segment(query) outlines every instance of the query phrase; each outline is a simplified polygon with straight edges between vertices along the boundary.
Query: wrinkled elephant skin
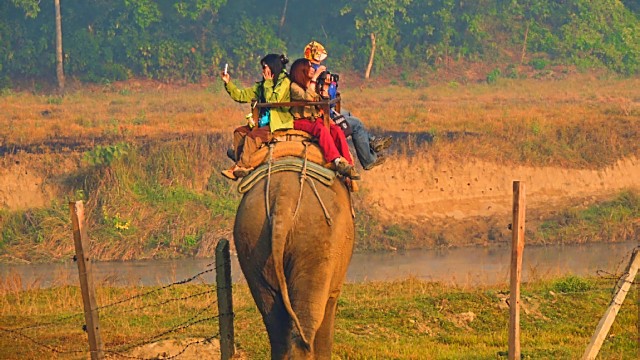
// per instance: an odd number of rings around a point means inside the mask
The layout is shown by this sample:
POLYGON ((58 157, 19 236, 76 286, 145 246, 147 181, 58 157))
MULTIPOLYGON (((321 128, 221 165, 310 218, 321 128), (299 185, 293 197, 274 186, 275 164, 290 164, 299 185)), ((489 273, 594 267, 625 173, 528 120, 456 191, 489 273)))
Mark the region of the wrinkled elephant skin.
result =
POLYGON ((234 239, 240 265, 247 281, 256 304, 263 317, 271 345, 271 359, 330 359, 334 332, 334 322, 337 302, 352 254, 355 232, 350 201, 350 194, 342 182, 337 180, 329 187, 315 181, 320 201, 309 184, 305 181, 299 211, 293 219, 300 191, 300 174, 293 172, 279 172, 271 175, 269 190, 269 207, 267 207, 265 191, 267 180, 263 180, 244 195, 237 212, 234 229, 234 239), (325 206, 331 219, 331 225, 327 223, 321 203, 325 206), (267 215, 267 209, 271 211, 271 223, 267 215))

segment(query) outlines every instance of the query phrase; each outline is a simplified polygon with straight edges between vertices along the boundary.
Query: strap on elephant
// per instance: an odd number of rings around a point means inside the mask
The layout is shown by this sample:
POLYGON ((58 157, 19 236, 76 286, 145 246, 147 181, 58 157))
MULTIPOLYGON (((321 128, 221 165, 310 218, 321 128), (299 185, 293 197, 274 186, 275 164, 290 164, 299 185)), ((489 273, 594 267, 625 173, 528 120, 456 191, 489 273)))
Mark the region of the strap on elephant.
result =
POLYGON ((308 161, 307 156, 309 144, 308 142, 304 142, 305 147, 304 154, 304 159, 303 166, 301 171, 300 180, 300 188, 299 195, 296 207, 293 218, 295 219, 297 215, 298 211, 300 207, 302 195, 304 187, 304 182, 306 179, 309 183, 319 201, 322 208, 328 225, 332 227, 332 220, 330 215, 325 205, 322 200, 313 180, 307 176, 307 167, 308 161))

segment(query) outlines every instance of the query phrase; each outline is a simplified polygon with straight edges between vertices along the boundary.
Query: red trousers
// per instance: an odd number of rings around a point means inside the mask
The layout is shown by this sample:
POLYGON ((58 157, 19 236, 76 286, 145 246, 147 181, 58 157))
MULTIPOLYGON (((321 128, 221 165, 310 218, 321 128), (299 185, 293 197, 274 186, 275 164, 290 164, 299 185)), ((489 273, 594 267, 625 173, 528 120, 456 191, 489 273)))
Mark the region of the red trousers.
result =
POLYGON ((348 144, 341 128, 331 122, 330 130, 326 128, 322 117, 314 119, 296 119, 294 122, 294 129, 305 131, 318 139, 318 142, 326 161, 331 162, 342 155, 352 166, 354 164, 350 154, 348 144))

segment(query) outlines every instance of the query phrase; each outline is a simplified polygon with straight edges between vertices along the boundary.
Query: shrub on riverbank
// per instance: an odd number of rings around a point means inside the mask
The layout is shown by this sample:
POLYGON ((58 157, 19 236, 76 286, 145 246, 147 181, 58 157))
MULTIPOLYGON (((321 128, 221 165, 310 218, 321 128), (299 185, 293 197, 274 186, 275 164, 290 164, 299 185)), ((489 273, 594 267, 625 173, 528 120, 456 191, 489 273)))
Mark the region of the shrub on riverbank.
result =
MULTIPOLYGON (((454 287, 412 279, 387 283, 346 284, 338 306, 334 352, 339 358, 360 359, 382 358, 389 359, 486 359, 507 358, 509 311, 507 304, 509 285, 454 287)), ((523 284, 521 295, 521 347, 524 358, 541 359, 576 359, 582 355, 599 321, 609 304, 616 279, 592 278, 572 277, 538 280, 523 284)), ((55 355, 45 345, 61 350, 80 351, 76 354, 60 354, 67 358, 86 358, 88 347, 86 333, 82 332, 83 316, 79 289, 74 286, 46 289, 31 288, 23 291, 19 278, 7 276, 0 285, 0 329, 24 328, 20 332, 36 339, 38 344, 15 333, 3 331, 0 343, 0 358, 43 358, 55 355), (50 324, 42 327, 25 328, 38 324, 50 324)), ((216 315, 214 287, 210 285, 189 285, 162 290, 157 287, 136 287, 116 288, 103 284, 98 289, 97 304, 103 305, 130 298, 134 299, 120 305, 100 310, 101 331, 106 350, 125 351, 133 344, 143 343, 197 315, 197 319, 216 315), (151 292, 148 296, 136 297, 136 295, 151 292), (181 301, 164 302, 176 298, 181 301)), ((235 333, 238 350, 249 359, 268 358, 268 341, 262 322, 246 285, 235 285, 234 290, 235 333)), ((636 358, 637 292, 632 290, 628 294, 599 355, 599 359, 636 358)), ((218 331, 216 319, 194 325, 154 340, 204 338, 214 335, 218 331)))

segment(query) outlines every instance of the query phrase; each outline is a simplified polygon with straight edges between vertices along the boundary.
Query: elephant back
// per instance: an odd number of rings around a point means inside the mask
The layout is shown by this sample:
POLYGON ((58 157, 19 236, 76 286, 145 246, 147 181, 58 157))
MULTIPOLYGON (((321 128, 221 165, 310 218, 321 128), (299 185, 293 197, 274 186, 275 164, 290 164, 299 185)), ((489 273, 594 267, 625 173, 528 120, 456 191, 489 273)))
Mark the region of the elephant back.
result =
MULTIPOLYGON (((256 169, 241 180, 238 187, 238 191, 243 194, 249 190, 262 179, 274 173, 282 171, 291 171, 300 173, 319 181, 330 187, 336 177, 334 162, 327 162, 315 138, 303 131, 290 129, 273 132, 273 139, 268 143, 264 144, 255 152, 251 155, 250 166, 256 169)), ((345 185, 352 191, 357 191, 357 186, 355 182, 349 179, 344 179, 345 185)))

